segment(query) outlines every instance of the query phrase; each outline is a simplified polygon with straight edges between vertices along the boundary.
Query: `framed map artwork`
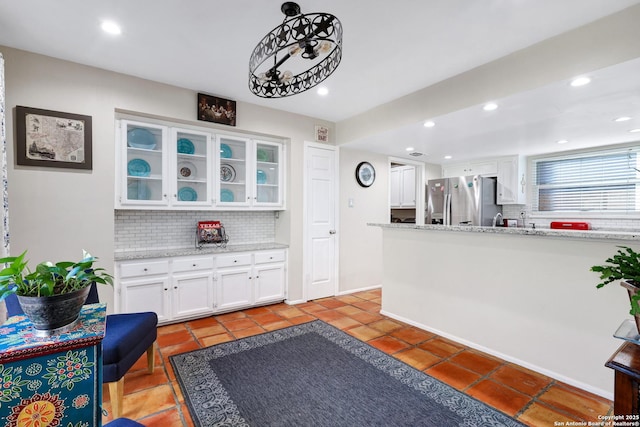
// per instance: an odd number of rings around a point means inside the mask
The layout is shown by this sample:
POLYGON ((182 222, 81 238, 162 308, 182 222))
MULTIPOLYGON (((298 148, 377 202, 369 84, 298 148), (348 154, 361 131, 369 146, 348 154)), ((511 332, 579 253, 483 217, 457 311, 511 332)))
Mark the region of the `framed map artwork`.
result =
POLYGON ((92 125, 90 116, 25 107, 16 105, 16 159, 17 165, 52 167, 57 168, 92 169, 92 125))

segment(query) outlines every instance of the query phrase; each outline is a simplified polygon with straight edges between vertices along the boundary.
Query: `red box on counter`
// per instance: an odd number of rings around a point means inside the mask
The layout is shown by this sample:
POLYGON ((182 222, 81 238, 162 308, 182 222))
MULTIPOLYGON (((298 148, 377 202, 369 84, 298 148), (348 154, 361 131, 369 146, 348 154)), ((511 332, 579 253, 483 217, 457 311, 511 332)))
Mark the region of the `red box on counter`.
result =
POLYGON ((586 222, 582 222, 560 221, 553 221, 550 225, 550 229, 561 229, 584 230, 590 230, 591 228, 590 223, 586 222))

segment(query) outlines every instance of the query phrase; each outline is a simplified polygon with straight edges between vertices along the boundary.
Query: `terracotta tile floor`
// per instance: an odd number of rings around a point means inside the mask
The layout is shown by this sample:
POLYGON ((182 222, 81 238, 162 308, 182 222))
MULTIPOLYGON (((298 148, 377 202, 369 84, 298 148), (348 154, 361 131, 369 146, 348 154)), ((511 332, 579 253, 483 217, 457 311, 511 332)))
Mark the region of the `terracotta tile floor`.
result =
MULTIPOLYGON (((379 314, 381 290, 372 290, 290 306, 284 303, 250 309, 187 322, 159 327, 156 354, 156 368, 153 376, 146 373, 146 357, 141 358, 125 377, 124 416, 138 421, 148 427, 172 427, 193 426, 191 419, 168 359, 172 355, 318 319, 323 320, 426 373, 530 426, 551 426, 570 421, 597 421, 599 415, 612 415, 612 402, 513 364, 504 361, 379 314)), ((103 386, 104 409, 110 411, 108 388, 103 386)), ((102 418, 104 422, 112 419, 110 415, 102 418)))

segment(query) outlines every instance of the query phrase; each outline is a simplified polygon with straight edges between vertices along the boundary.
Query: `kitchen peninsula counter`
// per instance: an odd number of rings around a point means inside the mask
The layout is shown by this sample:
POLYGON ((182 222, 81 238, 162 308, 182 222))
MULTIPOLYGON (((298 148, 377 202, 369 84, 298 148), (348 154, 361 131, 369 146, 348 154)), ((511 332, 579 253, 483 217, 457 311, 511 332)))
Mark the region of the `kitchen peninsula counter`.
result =
POLYGON ((399 224, 368 224, 380 228, 382 235, 382 314, 421 328, 607 398, 613 399, 613 373, 603 365, 622 342, 612 336, 621 323, 630 317, 628 296, 624 289, 615 283, 598 290, 599 276, 590 270, 591 266, 603 264, 621 245, 640 250, 640 233, 512 228, 399 224))
POLYGON ((422 225, 399 223, 381 224, 383 223, 370 223, 369 226, 378 226, 383 228, 398 229, 407 229, 432 231, 484 233, 489 234, 500 234, 530 236, 542 236, 566 238, 608 240, 637 241, 640 243, 640 231, 592 230, 572 230, 541 228, 501 227, 484 227, 460 225, 442 226, 444 225, 422 225))
POLYGON ((120 261, 169 257, 216 254, 222 254, 240 252, 251 252, 264 250, 283 249, 287 249, 289 245, 277 243, 257 243, 253 244, 227 244, 225 248, 213 245, 206 245, 201 248, 192 247, 190 248, 174 248, 160 249, 138 250, 128 250, 116 251, 114 255, 114 261, 120 261))

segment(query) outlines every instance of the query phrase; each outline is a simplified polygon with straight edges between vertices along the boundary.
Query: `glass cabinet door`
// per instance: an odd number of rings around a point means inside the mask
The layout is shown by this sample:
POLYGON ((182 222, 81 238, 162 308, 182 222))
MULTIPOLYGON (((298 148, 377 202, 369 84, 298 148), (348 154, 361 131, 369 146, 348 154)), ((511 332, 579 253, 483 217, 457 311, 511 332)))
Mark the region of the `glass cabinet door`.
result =
POLYGON ((196 205, 211 204, 211 195, 210 174, 212 162, 210 153, 211 149, 211 134, 189 130, 173 129, 172 140, 175 144, 175 155, 174 159, 176 170, 172 196, 172 202, 177 205, 196 205))
POLYGON ((121 125, 121 142, 127 145, 121 160, 124 164, 121 170, 126 173, 125 188, 121 190, 121 203, 148 205, 153 204, 167 204, 167 191, 165 182, 166 172, 166 166, 165 155, 167 139, 167 128, 163 126, 122 120, 121 125))
POLYGON ((254 205, 280 205, 282 202, 282 172, 281 168, 282 162, 282 145, 259 141, 255 141, 255 185, 254 205))
POLYGON ((249 152, 249 139, 226 136, 218 136, 217 141, 217 149, 219 155, 215 157, 219 163, 217 169, 219 173, 217 206, 244 206, 249 204, 251 199, 249 192, 249 177, 248 173, 251 168, 247 160, 249 152))

